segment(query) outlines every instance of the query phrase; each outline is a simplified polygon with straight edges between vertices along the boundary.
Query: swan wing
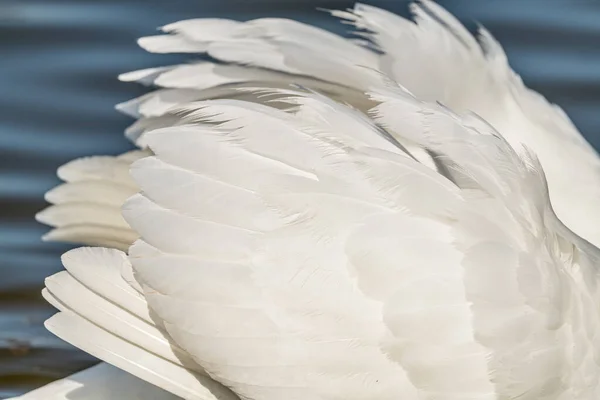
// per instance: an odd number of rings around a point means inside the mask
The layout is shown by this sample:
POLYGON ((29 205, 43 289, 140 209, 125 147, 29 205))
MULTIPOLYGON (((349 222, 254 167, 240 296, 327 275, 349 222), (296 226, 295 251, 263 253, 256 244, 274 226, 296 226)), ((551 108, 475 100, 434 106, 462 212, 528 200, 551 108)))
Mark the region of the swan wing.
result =
POLYGON ((552 104, 541 95, 525 86, 521 79, 510 67, 504 50, 486 29, 480 27, 477 39, 467 31, 458 20, 440 6, 429 0, 422 0, 411 5, 414 23, 392 13, 364 4, 358 4, 350 11, 332 11, 333 14, 356 26, 371 45, 383 53, 379 69, 391 79, 408 90, 421 100, 438 102, 458 113, 474 112, 491 124, 518 151, 524 145, 535 152, 544 168, 553 208, 560 219, 576 233, 596 245, 600 245, 600 229, 593 221, 600 219, 600 208, 597 204, 600 197, 600 158, 559 106, 552 104))
POLYGON ((597 281, 593 264, 598 249, 556 227, 541 166, 529 152, 518 153, 491 127, 473 115, 460 117, 443 108, 418 101, 399 87, 372 95, 407 117, 397 131, 440 154, 453 174, 453 181, 421 164, 360 114, 313 93, 287 99, 296 106, 290 113, 240 101, 190 103, 188 125, 148 133, 147 141, 155 156, 136 161, 131 173, 143 191, 126 202, 123 215, 141 238, 130 250, 130 261, 146 300, 172 341, 213 378, 244 398, 395 398, 418 399, 424 394, 430 398, 493 399, 516 397, 584 398, 598 393, 598 373, 593 336, 599 318, 582 321, 577 315, 596 315, 597 281))

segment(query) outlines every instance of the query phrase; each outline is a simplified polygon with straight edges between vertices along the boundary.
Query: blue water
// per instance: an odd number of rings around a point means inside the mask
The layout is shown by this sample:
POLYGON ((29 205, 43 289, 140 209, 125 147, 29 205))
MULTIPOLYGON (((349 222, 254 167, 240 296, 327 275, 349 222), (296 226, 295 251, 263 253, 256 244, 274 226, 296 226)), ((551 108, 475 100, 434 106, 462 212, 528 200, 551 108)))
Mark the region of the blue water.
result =
MULTIPOLYGON (((114 104, 143 93, 144 88, 117 82, 116 75, 124 71, 174 62, 181 57, 148 55, 136 47, 135 38, 153 33, 156 27, 176 20, 200 16, 248 19, 264 16, 291 17, 341 32, 346 28, 315 8, 344 8, 352 5, 350 1, 248 0, 117 0, 97 1, 75 0, 0 0, 0 398, 12 396, 92 364, 94 360, 56 339, 44 330, 42 323, 53 311, 39 296, 44 277, 60 269, 59 255, 70 246, 43 243, 38 239, 47 229, 33 221, 33 214, 44 207, 43 193, 58 183, 54 173, 57 167, 75 157, 94 154, 113 154, 132 148, 120 134, 130 121, 113 110, 114 104)), ((564 107, 587 138, 599 149, 600 141, 600 0, 463 0, 441 2, 473 28, 476 20, 489 28, 505 46, 514 67, 529 85, 564 107)), ((406 13, 406 1, 365 1, 397 12, 406 13)))

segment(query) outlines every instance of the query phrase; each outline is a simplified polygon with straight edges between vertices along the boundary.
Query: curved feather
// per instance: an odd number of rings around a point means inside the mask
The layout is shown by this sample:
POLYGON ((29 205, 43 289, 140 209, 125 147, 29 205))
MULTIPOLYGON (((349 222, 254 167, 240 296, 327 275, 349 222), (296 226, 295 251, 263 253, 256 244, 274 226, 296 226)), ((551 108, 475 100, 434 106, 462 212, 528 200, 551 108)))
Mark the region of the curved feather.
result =
POLYGON ((66 182, 46 193, 45 198, 52 205, 36 214, 36 220, 54 228, 44 236, 44 240, 48 240, 81 243, 91 245, 113 247, 125 250, 139 237, 122 218, 120 209, 125 200, 138 191, 137 185, 129 177, 129 167, 132 162, 148 155, 148 151, 136 150, 113 157, 90 157, 74 160, 60 167, 57 176, 66 182))
POLYGON ((123 256, 106 256, 101 250, 87 254, 48 282, 45 296, 63 311, 48 324, 59 336, 150 382, 186 398, 211 398, 205 388, 214 387, 224 399, 233 395, 203 376, 205 372, 241 397, 259 400, 322 398, 366 399, 588 399, 600 396, 598 289, 599 250, 563 225, 595 243, 596 227, 581 217, 595 214, 597 157, 560 110, 526 88, 508 66, 504 52, 485 30, 476 41, 450 14, 428 0, 412 6, 415 23, 367 5, 335 14, 363 29, 364 47, 318 29, 289 20, 265 19, 242 23, 223 20, 191 20, 168 25, 163 35, 140 40, 149 51, 204 53, 233 65, 203 63, 140 71, 121 77, 167 87, 122 105, 120 109, 140 119, 127 133, 142 147, 148 146, 155 156, 134 162, 131 178, 124 168, 138 157, 87 159, 63 168, 58 174, 72 186, 58 190, 48 198, 82 205, 56 208, 40 215, 40 219, 62 226, 54 233, 61 238, 80 226, 87 240, 131 244, 130 236, 111 235, 121 229, 142 237, 130 250, 131 267, 121 270, 123 256), (112 220, 98 210, 116 205, 125 193, 112 185, 104 202, 92 203, 78 188, 97 190, 114 183, 140 192, 125 203, 123 214, 128 224, 115 220, 100 231, 98 222, 112 220), (280 90, 290 80, 305 80, 307 88, 331 90, 331 95, 365 111, 373 101, 380 103, 371 113, 378 126, 357 111, 301 89, 280 90), (585 172, 576 183, 566 179, 554 153, 564 147, 570 163, 585 172), (572 187, 585 187, 584 211, 573 210, 572 187), (420 148, 433 156, 437 170, 424 165, 430 160, 416 152, 420 148), (150 306, 150 315, 133 305, 138 300, 150 306), (86 268, 114 271, 97 277, 86 268), (380 70, 402 87, 396 87, 374 70, 380 70), (229 95, 237 99, 204 101, 229 95), (469 76, 467 84, 454 76, 469 76), (94 334, 99 344, 85 339, 94 334), (368 100, 360 93, 369 88, 368 100))
POLYGON ((106 363, 101 363, 95 366, 44 386, 19 397, 12 398, 12 400, 111 400, 122 398, 133 400, 175 400, 179 397, 148 383, 106 363))
MULTIPOLYGON (((198 104, 197 116, 224 120, 207 136, 201 125, 147 135, 156 158, 135 163, 139 185, 150 192, 127 202, 124 215, 147 244, 131 258, 137 278, 153 311, 163 320, 170 337, 215 379, 224 383, 241 396, 258 399, 337 396, 347 398, 413 398, 441 396, 472 399, 514 397, 584 398, 598 391, 598 364, 582 354, 596 351, 594 343, 574 338, 593 332, 599 320, 584 324, 571 311, 595 308, 592 299, 598 297, 595 283, 581 285, 581 277, 595 275, 591 264, 599 252, 576 236, 557 232, 540 165, 531 156, 519 155, 489 126, 418 101, 406 94, 386 100, 414 120, 396 128, 452 161, 458 173, 470 178, 473 185, 464 189, 423 166, 402 149, 375 140, 382 137, 374 125, 346 125, 342 119, 315 118, 327 114, 327 102, 308 93, 294 102, 298 105, 290 114, 266 113, 251 103, 198 104), (275 211, 276 223, 266 226, 249 220, 242 231, 223 213, 201 214, 194 205, 176 198, 197 198, 205 184, 209 192, 245 190, 262 200, 263 213, 275 211), (244 289, 243 304, 228 295, 197 290, 187 279, 214 274, 201 265, 210 262, 222 264, 229 277, 235 271, 244 289), (266 174, 245 175, 242 181, 225 172, 226 165, 233 170, 244 160, 251 161, 266 174), (152 173, 157 166, 169 169, 173 161, 190 179, 162 179, 152 173), (260 127, 278 126, 291 132, 274 140, 258 139, 260 127), (220 164, 192 161, 196 154, 220 154, 220 164), (210 176, 223 183, 212 190, 210 181, 196 180, 193 176, 210 176), (317 157, 308 164, 296 161, 304 151, 317 157), (370 130, 373 140, 358 141, 360 129, 370 130), (315 178, 290 173, 311 167, 315 178), (178 145, 178 159, 167 157, 175 141, 178 145), (549 390, 548 383, 560 379, 562 383, 549 390), (182 258, 180 262, 169 261, 171 253, 182 258), (580 378, 594 383, 580 387, 580 378), (168 263, 173 273, 160 272, 168 263), (272 168, 274 161, 289 168, 272 168), (433 198, 432 203, 411 200, 433 198), (235 158, 225 155, 235 149, 235 158), (161 195, 174 191, 178 196, 161 195)), ((222 205, 244 211, 246 196, 232 197, 222 205)), ((261 214, 253 199, 248 216, 261 214)))
POLYGON ((125 254, 116 250, 96 248, 80 248, 66 253, 62 258, 66 270, 47 278, 44 297, 61 311, 46 322, 47 328, 58 336, 89 353, 165 390, 183 398, 207 400, 231 400, 237 398, 230 391, 205 376, 205 372, 191 361, 186 353, 172 343, 160 325, 156 325, 144 297, 128 281, 131 276, 131 267, 125 254))
MULTIPOLYGON (((524 145, 534 150, 545 170, 553 206, 559 218, 581 236, 600 245, 600 229, 588 221, 600 218, 600 209, 596 204, 600 194, 600 158, 578 131, 561 108, 548 102, 544 97, 525 86, 520 78, 510 67, 503 49, 487 30, 480 28, 477 41, 452 15, 431 0, 423 0, 411 5, 415 23, 383 10, 364 4, 358 4, 349 12, 332 12, 337 16, 366 31, 365 35, 383 54, 380 70, 421 100, 440 102, 456 112, 474 112, 483 118, 497 130, 518 150, 524 145)), ((390 117, 396 110, 389 109, 390 117)))

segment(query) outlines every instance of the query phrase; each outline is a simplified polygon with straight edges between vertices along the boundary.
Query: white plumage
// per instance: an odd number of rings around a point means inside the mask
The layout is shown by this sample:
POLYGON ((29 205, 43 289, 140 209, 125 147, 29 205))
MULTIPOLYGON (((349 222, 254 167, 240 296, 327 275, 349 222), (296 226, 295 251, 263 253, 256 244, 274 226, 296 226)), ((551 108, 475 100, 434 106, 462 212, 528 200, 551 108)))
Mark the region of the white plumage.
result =
POLYGON ((13 400, 44 400, 48 399, 91 400, 123 399, 144 400, 178 400, 178 397, 129 374, 123 372, 117 368, 105 363, 98 365, 55 382, 16 398, 13 400))
MULTIPOLYGON (((65 184, 46 195, 53 205, 37 217, 55 228, 47 238, 127 249, 128 255, 117 250, 82 248, 63 255, 66 270, 47 279, 44 296, 61 311, 46 323, 51 331, 80 348, 156 386, 155 398, 286 400, 326 399, 479 400, 591 400, 600 397, 600 324, 597 264, 600 252, 592 243, 600 243, 595 223, 599 160, 562 111, 525 87, 510 69, 500 46, 483 30, 478 43, 451 15, 428 0, 412 6, 416 23, 363 4, 350 11, 331 12, 364 30, 360 41, 351 41, 294 21, 266 19, 243 23, 224 20, 188 20, 165 26, 165 34, 139 40, 148 51, 205 53, 219 61, 144 70, 122 75, 123 81, 135 80, 164 87, 118 107, 139 120, 126 133, 143 150, 116 157, 97 157, 74 161, 58 171, 65 184), (571 168, 579 173, 576 181, 562 170, 571 168)), ((89 399, 136 398, 135 391, 149 388, 130 376, 112 392, 89 399)), ((48 399, 68 399, 72 382, 66 379, 55 396, 41 392, 48 399)), ((96 370, 84 390, 114 371, 96 370)), ((22 399, 41 398, 33 392, 22 399)))

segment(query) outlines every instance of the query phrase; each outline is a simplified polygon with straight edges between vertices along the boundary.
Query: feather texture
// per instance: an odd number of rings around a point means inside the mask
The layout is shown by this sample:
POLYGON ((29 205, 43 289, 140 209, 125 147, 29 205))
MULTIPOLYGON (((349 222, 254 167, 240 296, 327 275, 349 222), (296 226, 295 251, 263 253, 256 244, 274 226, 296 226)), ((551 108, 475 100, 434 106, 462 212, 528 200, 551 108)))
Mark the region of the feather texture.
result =
POLYGON ((294 21, 273 18, 242 22, 215 19, 183 21, 163 27, 165 34, 139 40, 148 51, 205 53, 218 61, 136 71, 120 78, 163 87, 118 107, 138 120, 126 134, 145 150, 124 156, 82 159, 58 170, 66 184, 47 195, 55 205, 38 215, 40 220, 56 226, 55 238, 81 238, 123 248, 139 236, 128 254, 100 249, 81 249, 64 256, 65 271, 47 279, 44 296, 61 311, 46 324, 59 336, 110 363, 176 395, 192 399, 270 399, 537 400, 588 400, 600 397, 599 295, 597 267, 600 251, 594 244, 596 228, 573 209, 570 188, 583 184, 589 195, 583 202, 587 215, 595 216, 597 157, 560 110, 526 88, 509 67, 502 49, 485 30, 477 40, 449 13, 428 0, 412 5, 414 22, 364 4, 334 14, 361 29, 361 41, 351 41, 294 21), (583 176, 576 183, 566 179, 552 150, 563 146, 583 176))
POLYGON ((105 363, 101 363, 93 367, 87 369, 18 397, 11 400, 111 400, 118 398, 133 400, 177 400, 179 397, 126 373, 117 368, 105 363))
POLYGON ((423 0, 411 6, 415 23, 393 14, 365 4, 358 4, 349 12, 332 12, 337 16, 368 32, 365 36, 383 53, 380 68, 389 78, 405 88, 421 100, 440 102, 456 112, 474 112, 483 118, 498 131, 518 150, 524 145, 534 150, 544 168, 548 182, 553 207, 560 219, 581 236, 597 245, 600 245, 600 229, 587 221, 600 218, 600 208, 596 206, 600 193, 600 159, 559 106, 551 104, 539 94, 527 88, 519 77, 510 67, 503 49, 487 30, 480 27, 478 41, 449 13, 430 0, 423 0), (575 173, 565 173, 565 168, 570 168, 575 173), (465 79, 456 79, 457 75, 465 79))
POLYGON ((92 348, 65 328, 75 325, 100 337, 120 352, 146 352, 175 371, 176 366, 207 373, 243 398, 261 399, 290 398, 490 399, 507 398, 589 399, 599 393, 597 345, 587 338, 599 327, 597 314, 584 322, 576 316, 584 310, 593 310, 598 296, 594 266, 599 251, 563 227, 550 208, 542 168, 533 156, 517 152, 490 126, 470 116, 461 117, 441 107, 419 101, 406 92, 392 87, 376 95, 385 110, 393 104, 406 119, 388 119, 380 109, 377 119, 437 153, 469 185, 464 187, 423 165, 366 118, 311 92, 284 99, 295 106, 286 112, 240 101, 217 101, 189 104, 186 124, 145 134, 155 156, 134 162, 132 176, 143 191, 126 202, 122 214, 141 238, 129 251, 137 287, 127 289, 116 255, 110 257, 101 280, 86 271, 96 252, 72 262, 65 260, 67 271, 47 282, 48 292, 66 309, 51 327, 58 335, 145 379, 182 396, 182 389, 92 348), (138 310, 119 293, 149 304, 153 318, 138 310), (120 349, 118 339, 136 346, 120 349), (90 299, 73 304, 75 297, 90 299), (87 287, 94 295, 81 292, 87 287))
MULTIPOLYGON (((379 70, 423 100, 440 102, 457 112, 472 111, 483 117, 517 149, 523 143, 535 151, 546 171, 553 206, 560 218, 587 240, 600 244, 600 230, 588 222, 588 215, 600 213, 595 204, 600 194, 599 176, 600 160, 560 108, 547 102, 543 97, 527 88, 509 66, 503 49, 485 29, 480 29, 478 41, 450 14, 430 0, 411 4, 414 22, 372 6, 358 3, 351 11, 332 11, 333 15, 339 17, 361 29, 360 36, 367 40, 366 48, 321 30, 292 21, 277 19, 261 19, 242 23, 225 20, 188 20, 165 27, 166 35, 159 37, 199 43, 198 52, 207 54, 220 60, 252 67, 202 65, 198 66, 177 66, 161 74, 169 77, 195 70, 194 76, 206 77, 205 82, 232 82, 227 67, 247 81, 257 80, 260 74, 261 86, 271 86, 282 79, 280 75, 256 67, 285 72, 293 76, 283 76, 283 81, 298 83, 319 90, 327 89, 316 81, 308 81, 302 76, 310 76, 363 91, 382 86, 383 80, 371 70, 379 70), (564 172, 564 164, 569 164, 578 172, 576 182, 564 172), (382 55, 369 51, 371 47, 376 48, 382 55), (457 76, 469 77, 467 81, 454 78, 457 76), (573 202, 586 205, 573 208, 573 202)), ((343 99, 366 111, 371 104, 355 94, 342 91, 343 99)), ((162 81, 167 88, 181 86, 170 79, 166 78, 162 81)), ((155 82, 161 86, 160 72, 155 82)), ((171 52, 179 51, 177 46, 172 46, 171 52)), ((144 46, 150 51, 157 50, 144 46)))
POLYGON ((150 314, 144 297, 124 278, 132 274, 126 271, 131 268, 125 254, 115 250, 82 248, 66 253, 62 259, 66 270, 50 277, 46 281, 45 297, 61 311, 46 322, 47 328, 58 336, 89 353, 174 394, 187 399, 218 400, 228 400, 237 398, 220 385, 206 377, 203 370, 192 365, 185 352, 171 345, 160 327, 156 326, 150 314))
POLYGON ((59 168, 58 175, 65 183, 47 192, 45 198, 51 205, 36 215, 37 220, 54 228, 44 236, 45 240, 76 242, 92 245, 113 247, 125 250, 139 237, 122 218, 120 209, 125 200, 137 192, 138 188, 129 175, 129 167, 132 162, 147 155, 147 151, 136 150, 116 157, 91 157, 74 160, 59 168))

